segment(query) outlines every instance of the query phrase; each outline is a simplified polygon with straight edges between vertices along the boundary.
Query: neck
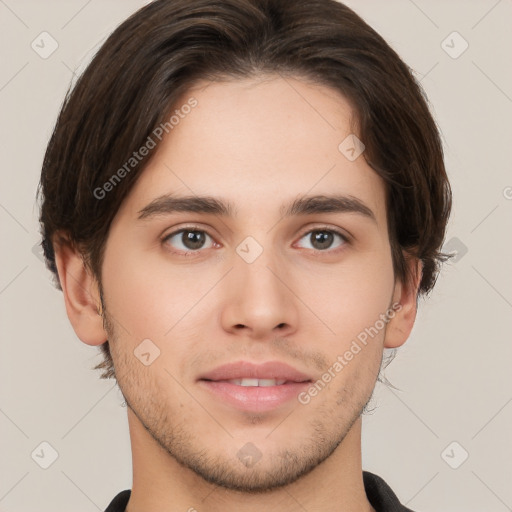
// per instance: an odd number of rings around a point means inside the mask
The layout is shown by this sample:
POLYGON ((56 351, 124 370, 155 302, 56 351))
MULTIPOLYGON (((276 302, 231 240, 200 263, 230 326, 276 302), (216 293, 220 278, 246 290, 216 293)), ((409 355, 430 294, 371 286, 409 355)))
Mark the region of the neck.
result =
POLYGON ((133 512, 189 511, 232 512, 243 510, 247 512, 265 511, 272 512, 318 511, 327 512, 375 512, 366 498, 362 476, 361 447, 361 417, 356 421, 342 442, 330 456, 309 473, 293 483, 278 489, 259 494, 250 494, 226 489, 207 482, 188 468, 182 466, 158 444, 142 425, 132 411, 128 408, 128 416, 132 449, 133 469, 133 482, 131 495, 126 511, 133 512))

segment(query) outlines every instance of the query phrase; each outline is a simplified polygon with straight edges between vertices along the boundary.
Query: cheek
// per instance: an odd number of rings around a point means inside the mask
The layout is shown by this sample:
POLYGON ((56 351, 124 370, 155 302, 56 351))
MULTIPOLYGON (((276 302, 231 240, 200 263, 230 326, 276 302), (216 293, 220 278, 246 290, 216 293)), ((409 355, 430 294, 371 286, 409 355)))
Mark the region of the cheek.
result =
POLYGON ((202 270, 197 267, 171 264, 161 253, 156 258, 153 250, 153 255, 136 250, 121 252, 114 236, 111 245, 106 248, 102 272, 106 303, 111 314, 135 339, 154 338, 162 339, 174 326, 192 310, 218 279, 216 269, 202 270))
POLYGON ((385 333, 379 317, 388 311, 394 288, 394 275, 389 247, 384 246, 380 249, 368 254, 353 254, 336 268, 323 267, 325 268, 313 267, 301 273, 307 277, 298 294, 311 308, 322 322, 321 328, 326 340, 332 340, 332 349, 342 349, 360 334, 373 327, 378 323, 379 336, 385 333))

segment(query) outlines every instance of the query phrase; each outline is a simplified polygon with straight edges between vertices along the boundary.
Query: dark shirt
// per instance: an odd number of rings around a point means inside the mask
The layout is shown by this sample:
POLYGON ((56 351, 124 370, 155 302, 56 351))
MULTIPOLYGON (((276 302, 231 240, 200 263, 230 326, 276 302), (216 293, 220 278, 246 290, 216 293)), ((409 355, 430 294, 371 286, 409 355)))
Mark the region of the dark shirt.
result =
MULTIPOLYGON (((391 489, 381 477, 363 470, 363 480, 366 494, 369 501, 376 512, 414 512, 400 504, 399 500, 391 489)), ((124 512, 129 500, 131 492, 130 490, 126 490, 119 493, 113 500, 108 507, 105 512, 124 512)))

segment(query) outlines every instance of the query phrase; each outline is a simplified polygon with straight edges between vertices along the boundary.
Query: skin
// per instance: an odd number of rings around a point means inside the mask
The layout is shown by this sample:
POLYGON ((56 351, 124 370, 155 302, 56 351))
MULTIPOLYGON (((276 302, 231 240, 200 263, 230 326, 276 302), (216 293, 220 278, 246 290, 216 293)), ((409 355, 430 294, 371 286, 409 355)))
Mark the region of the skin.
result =
POLYGON ((128 512, 189 510, 228 511, 373 511, 364 491, 361 462, 361 413, 373 390, 385 347, 400 347, 406 340, 414 324, 420 265, 414 259, 409 262, 418 277, 406 285, 394 277, 388 233, 384 183, 361 156, 351 163, 337 147, 354 129, 354 112, 345 98, 332 89, 297 78, 270 77, 200 84, 183 97, 182 105, 193 95, 199 103, 168 135, 117 212, 108 237, 102 269, 105 325, 98 313, 99 286, 76 251, 66 244, 57 247, 57 263, 68 315, 79 339, 92 346, 109 340, 118 383, 126 399, 133 458, 133 487, 128 512), (294 400, 266 413, 243 412, 216 399, 197 383, 198 376, 222 364, 235 361, 283 361, 318 380, 349 347, 358 334, 374 324, 395 302, 402 305, 391 320, 306 406, 294 400), (138 220, 139 210, 163 194, 212 196, 233 204, 232 217, 200 213, 174 212, 138 220), (335 194, 357 198, 373 212, 375 219, 351 211, 282 217, 279 208, 304 195, 335 194), (206 233, 203 246, 185 257, 182 236, 165 237, 191 225, 206 233), (248 235, 254 238, 264 251, 253 263, 247 263, 235 250, 248 235), (160 356, 146 367, 133 354, 143 339, 149 339, 160 349, 160 356), (312 230, 336 230, 348 236, 348 242, 334 234, 331 245, 316 247, 312 230), (249 442, 261 453, 261 459, 248 469, 236 454, 249 442))

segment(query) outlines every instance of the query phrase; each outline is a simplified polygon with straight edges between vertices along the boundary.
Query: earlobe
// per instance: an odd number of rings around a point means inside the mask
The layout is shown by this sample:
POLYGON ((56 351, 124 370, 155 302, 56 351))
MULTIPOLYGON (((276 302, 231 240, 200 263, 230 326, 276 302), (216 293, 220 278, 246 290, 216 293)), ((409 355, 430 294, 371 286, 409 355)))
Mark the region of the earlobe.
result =
POLYGON ((108 339, 103 327, 103 320, 100 313, 101 303, 98 284, 94 277, 86 266, 80 253, 67 239, 61 237, 54 241, 56 264, 64 297, 67 314, 74 330, 80 340, 89 345, 100 345, 108 339))
POLYGON ((397 348, 403 345, 409 337, 415 322, 417 310, 417 295, 422 275, 422 262, 416 258, 411 258, 407 261, 411 271, 411 280, 407 283, 396 281, 392 304, 392 308, 395 312, 388 324, 386 328, 386 333, 384 343, 384 348, 397 348))

